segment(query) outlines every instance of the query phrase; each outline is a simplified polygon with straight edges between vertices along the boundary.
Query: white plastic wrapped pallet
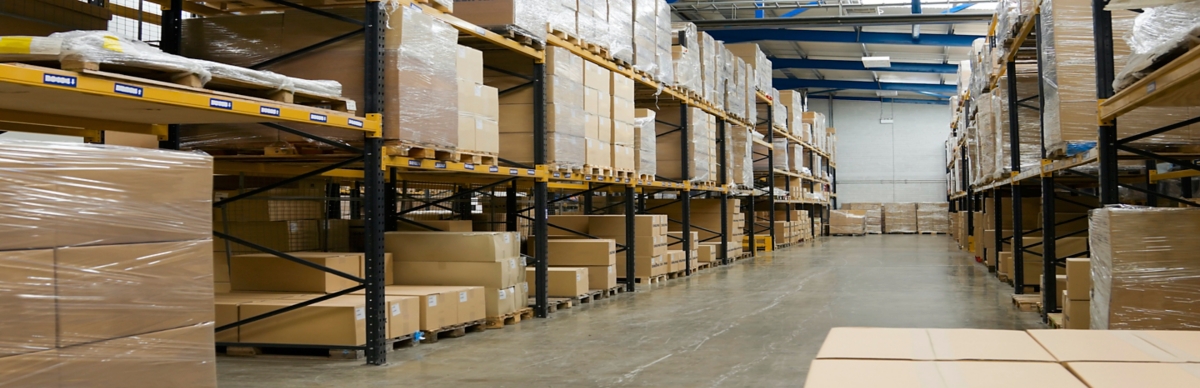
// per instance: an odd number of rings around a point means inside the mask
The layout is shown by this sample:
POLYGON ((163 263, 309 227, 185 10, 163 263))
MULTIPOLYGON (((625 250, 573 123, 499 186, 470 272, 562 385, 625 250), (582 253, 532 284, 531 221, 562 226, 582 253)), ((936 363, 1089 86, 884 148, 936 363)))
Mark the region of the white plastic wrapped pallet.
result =
POLYGON ((548 21, 553 17, 562 17, 560 2, 565 0, 486 0, 484 1, 458 1, 455 6, 453 15, 486 29, 507 30, 544 42, 548 21))
POLYGON ((634 59, 633 48, 633 23, 634 5, 632 0, 608 0, 607 19, 609 46, 611 54, 615 59, 628 63, 632 63, 634 59))
POLYGON ((672 31, 671 7, 663 0, 655 0, 657 4, 656 9, 656 35, 658 71, 657 77, 660 83, 667 85, 674 85, 676 76, 673 62, 672 43, 675 37, 672 31))
POLYGON ((672 54, 675 70, 675 85, 700 94, 703 89, 701 59, 701 47, 695 25, 689 22, 672 23, 672 54))
POLYGON ((658 0, 633 0, 633 40, 634 60, 633 64, 635 68, 652 75, 658 75, 657 48, 657 25, 656 21, 658 0))

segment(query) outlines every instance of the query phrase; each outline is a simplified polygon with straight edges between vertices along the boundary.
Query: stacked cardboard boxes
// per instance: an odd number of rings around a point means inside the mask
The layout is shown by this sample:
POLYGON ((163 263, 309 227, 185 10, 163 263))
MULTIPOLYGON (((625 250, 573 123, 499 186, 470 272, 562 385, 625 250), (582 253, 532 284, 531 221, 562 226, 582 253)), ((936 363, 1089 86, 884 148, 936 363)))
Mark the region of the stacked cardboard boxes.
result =
POLYGON ((498 91, 495 87, 484 85, 483 64, 483 53, 470 47, 457 46, 458 118, 458 150, 496 155, 499 151, 499 124, 498 91))
MULTIPOLYGON (((800 139, 807 143, 818 147, 824 143, 824 138, 826 135, 827 120, 824 114, 816 112, 803 112, 801 120, 803 124, 809 124, 806 128, 802 130, 803 137, 800 139)), ((818 171, 814 167, 813 172, 818 171)))
POLYGON ((656 112, 652 110, 644 109, 635 109, 634 134, 635 138, 634 153, 635 169, 640 178, 652 180, 657 173, 657 142, 655 126, 656 112))
POLYGON ((677 22, 672 24, 672 38, 671 47, 675 86, 699 95, 702 93, 701 60, 701 47, 695 24, 688 22, 677 22))
MULTIPOLYGON (((634 277, 650 277, 668 273, 667 252, 668 248, 667 227, 667 217, 663 215, 636 215, 634 220, 635 250, 635 260, 634 277)), ((624 245, 626 241, 625 217, 621 215, 597 215, 593 216, 577 215, 559 215, 549 217, 549 223, 600 238, 614 241, 616 245, 624 245)), ((551 239, 579 239, 578 234, 551 227, 549 233, 551 239)), ((617 276, 623 278, 627 276, 626 260, 622 256, 615 260, 617 276)))
POLYGON ((585 166, 600 168, 610 168, 612 164, 612 110, 613 101, 611 92, 612 80, 612 72, 590 61, 584 61, 584 72, 583 76, 585 143, 586 150, 585 159, 585 166))
POLYGON ((635 123, 637 115, 634 106, 634 80, 619 73, 609 72, 610 78, 611 101, 610 106, 610 128, 601 128, 601 136, 608 135, 611 146, 611 166, 615 171, 633 172, 636 168, 636 154, 635 149, 637 145, 635 123))
POLYGON ((633 64, 634 68, 648 74, 657 75, 658 71, 657 53, 658 47, 656 42, 657 34, 657 6, 661 0, 632 0, 633 10, 633 64))
POLYGON ((1090 258, 1068 258, 1066 264, 1065 287, 1061 290, 1062 296, 1061 308, 1064 315, 1064 326, 1068 329, 1090 329, 1090 293, 1092 284, 1090 258))
POLYGON ((773 71, 771 63, 763 52, 756 43, 739 43, 737 44, 726 44, 725 47, 735 56, 746 62, 752 77, 748 78, 753 88, 764 93, 769 93, 772 89, 773 71))
POLYGON ((700 92, 702 99, 715 105, 718 110, 723 109, 723 95, 724 89, 722 73, 723 66, 720 62, 721 56, 718 50, 724 50, 724 45, 718 45, 716 40, 710 35, 705 32, 699 32, 699 39, 700 73, 702 89, 700 92))
POLYGON ((802 138, 802 132, 804 125, 802 118, 804 112, 803 101, 803 94, 795 91, 787 90, 778 92, 780 97, 779 102, 786 108, 785 125, 789 133, 799 138, 802 138))
MULTIPOLYGON (((464 286, 483 287, 482 297, 485 301, 482 306, 487 317, 500 317, 524 307, 524 300, 520 298, 522 290, 527 287, 523 259, 520 255, 520 237, 516 232, 390 232, 385 235, 385 250, 393 256, 394 284, 409 286, 464 286)), ((409 287, 396 294, 427 297, 450 290, 426 287, 409 287)), ((470 313, 465 316, 476 316, 481 314, 470 313)))
MULTIPOLYGON (((546 132, 546 159, 548 164, 560 169, 580 169, 586 163, 589 149, 585 138, 590 134, 595 142, 600 140, 598 113, 600 108, 599 91, 608 91, 609 81, 601 70, 586 74, 584 60, 561 47, 551 46, 546 49, 545 118, 546 132), (585 92, 586 78, 590 74, 591 93, 585 92)), ((530 60, 508 52, 486 52, 485 59, 490 65, 502 71, 485 70, 485 83, 509 91, 499 98, 500 157, 527 165, 534 165, 533 140, 533 88, 525 78, 513 76, 509 74, 528 74, 533 70, 530 60)), ((593 157, 601 158, 598 151, 593 157)), ((609 157, 606 151, 602 157, 609 157)))
POLYGON ((834 210, 830 211, 830 235, 866 235, 866 210, 854 210, 844 209, 842 210, 834 210))
POLYGON ((857 210, 865 210, 865 232, 871 234, 881 234, 883 230, 883 204, 877 203, 848 203, 842 206, 844 209, 857 210))
MULTIPOLYGON (((729 245, 730 251, 730 256, 735 257, 741 254, 740 249, 736 249, 743 237, 743 231, 741 227, 745 222, 745 214, 741 212, 741 199, 729 199, 726 205, 726 210, 723 217, 721 211, 721 203, 719 199, 693 199, 690 203, 690 224, 697 227, 692 229, 697 235, 700 242, 714 242, 719 244, 720 240, 717 233, 696 229, 701 228, 714 231, 721 231, 721 219, 724 218, 730 234, 725 239, 729 245)), ((682 220, 682 205, 678 202, 671 200, 647 200, 646 205, 650 212, 665 215, 669 219, 682 220)), ((681 231, 682 224, 672 223, 667 226, 673 231, 681 231)))
POLYGON ((688 110, 686 123, 681 116, 680 109, 665 109, 657 112, 655 129, 658 135, 656 150, 658 175, 671 180, 700 182, 715 181, 717 177, 717 171, 715 118, 699 108, 684 108, 688 110), (677 130, 681 124, 687 127, 688 155, 681 154, 681 138, 684 132, 677 130), (686 158, 690 162, 686 177, 683 171, 683 162, 686 158))
POLYGON ((884 232, 889 234, 896 233, 915 233, 918 231, 917 226, 917 207, 915 203, 887 203, 883 205, 884 217, 884 232))
POLYGON ((921 233, 931 233, 944 234, 948 233, 949 225, 949 204, 944 202, 937 203, 917 203, 917 230, 921 233))
POLYGON ((655 0, 657 4, 655 8, 657 14, 655 19, 656 29, 656 37, 655 39, 657 47, 656 54, 658 69, 658 81, 665 84, 674 84, 676 77, 674 69, 673 60, 672 43, 677 36, 673 33, 672 24, 672 9, 664 0, 655 0))
MULTIPOLYGON (((618 256, 615 239, 561 239, 555 238, 548 240, 548 265, 554 270, 567 270, 582 269, 587 273, 581 278, 585 280, 585 292, 565 295, 552 293, 547 295, 561 297, 575 297, 586 293, 586 289, 610 289, 616 286, 618 256)), ((576 286, 572 280, 566 285, 556 284, 555 277, 551 277, 548 283, 548 288, 556 290, 573 290, 576 286)), ((530 240, 528 245, 530 254, 536 254, 534 241, 530 240)), ((533 279, 532 268, 528 268, 526 279, 533 279)), ((622 255, 618 258, 623 261, 626 256, 622 255)))
POLYGON ((0 153, 6 155, 0 163, 0 197, 7 198, 0 206, 0 282, 7 292, 0 293, 0 327, 0 385, 52 387, 65 386, 127 386, 141 379, 152 379, 159 385, 216 387, 213 351, 213 274, 210 201, 212 158, 201 154, 79 144, 21 142, 0 144, 0 153))
POLYGON ((676 250, 669 250, 668 254, 677 251, 681 253, 677 255, 677 261, 669 263, 670 267, 668 271, 673 272, 683 271, 689 268, 695 270, 699 262, 699 240, 698 233, 693 231, 689 233, 689 244, 685 247, 682 240, 683 236, 683 232, 668 232, 669 247, 680 248, 676 250), (690 258, 690 266, 686 262, 690 258))
POLYGON ((727 151, 729 171, 728 177, 730 182, 743 187, 751 187, 754 183, 754 144, 754 139, 763 137, 749 128, 726 123, 726 133, 731 136, 727 144, 731 145, 727 151))

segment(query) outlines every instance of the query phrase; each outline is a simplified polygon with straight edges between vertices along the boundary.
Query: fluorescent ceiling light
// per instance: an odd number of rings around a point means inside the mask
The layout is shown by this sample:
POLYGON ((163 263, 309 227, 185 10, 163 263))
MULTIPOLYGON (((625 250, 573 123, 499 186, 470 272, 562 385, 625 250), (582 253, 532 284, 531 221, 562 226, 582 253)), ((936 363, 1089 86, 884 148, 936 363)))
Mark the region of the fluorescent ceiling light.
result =
POLYGON ((864 63, 864 67, 869 68, 883 68, 890 67, 890 57, 886 56, 876 56, 872 57, 862 57, 862 62, 864 63))
POLYGON ((898 91, 890 90, 879 90, 875 92, 877 96, 882 97, 894 97, 898 96, 898 91))

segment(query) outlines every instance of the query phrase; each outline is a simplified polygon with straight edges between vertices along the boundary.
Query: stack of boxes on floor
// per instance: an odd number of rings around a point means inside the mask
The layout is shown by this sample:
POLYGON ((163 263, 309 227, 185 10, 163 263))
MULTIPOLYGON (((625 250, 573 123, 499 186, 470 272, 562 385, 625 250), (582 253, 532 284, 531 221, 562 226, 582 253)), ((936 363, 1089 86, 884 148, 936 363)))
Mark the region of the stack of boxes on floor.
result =
POLYGON ((1064 315, 1063 326, 1068 329, 1090 329, 1090 294, 1092 286, 1090 259, 1086 258, 1068 258, 1065 267, 1065 287, 1059 290, 1062 295, 1060 306, 1064 315))
POLYGON ((866 210, 856 210, 844 209, 842 210, 830 210, 830 235, 866 235, 866 210))
MULTIPOLYGON (((580 170, 587 162, 587 156, 610 158, 607 145, 602 153, 590 154, 586 137, 590 134, 595 147, 600 147, 598 93, 609 88, 609 80, 601 80, 608 70, 591 68, 592 73, 585 73, 586 67, 583 59, 560 47, 550 45, 545 52, 546 83, 545 88, 546 164, 561 170, 580 170), (590 75, 590 93, 585 90, 590 75)), ((486 83, 510 91, 501 96, 499 101, 500 125, 500 157, 527 165, 535 164, 533 148, 533 88, 526 79, 505 73, 525 74, 532 70, 532 65, 528 59, 504 52, 484 54, 490 65, 502 71, 486 70, 486 83), (493 55, 498 57, 491 61, 493 55)))
POLYGON ((860 210, 864 211, 865 232, 869 234, 881 234, 883 231, 883 204, 877 203, 848 203, 843 205, 843 209, 854 210, 860 210))
POLYGON ((0 207, 0 286, 0 308, 5 312, 0 324, 0 383, 34 387, 121 386, 138 385, 216 387, 216 372, 213 351, 213 301, 210 206, 212 158, 201 154, 63 143, 4 143, 0 145, 0 182, 0 195, 8 199, 0 207))
POLYGON ((520 238, 516 232, 390 232, 385 235, 385 249, 394 259, 394 286, 389 286, 384 293, 388 295, 417 296, 424 299, 426 307, 434 307, 433 303, 448 304, 456 307, 446 307, 452 312, 444 317, 453 319, 436 320, 431 316, 422 315, 422 330, 430 330, 484 319, 484 317, 500 317, 524 308, 529 286, 526 282, 524 261, 520 254, 520 238))
POLYGON ((495 87, 484 85, 482 52, 465 46, 457 46, 458 116, 458 150, 471 151, 492 155, 499 154, 499 130, 498 91, 495 87))
MULTIPOLYGON (((617 260, 625 260, 624 254, 618 257, 615 239, 559 239, 548 239, 548 255, 549 261, 548 296, 573 298, 585 294, 590 290, 607 290, 617 286, 617 260)), ((526 269, 526 277, 534 288, 535 268, 530 267, 526 269)), ((530 254, 537 254, 532 239, 528 245, 530 254)))
MULTIPOLYGON (((775 221, 773 228, 775 234, 776 244, 790 244, 805 241, 813 237, 812 230, 812 223, 807 210, 779 210, 775 212, 775 221)), ((770 216, 770 212, 755 212, 760 220, 765 220, 770 216)))
MULTIPOLYGON (((737 199, 729 199, 726 208, 726 213, 722 216, 719 199, 692 199, 690 203, 690 224, 694 226, 691 232, 697 236, 693 241, 699 245, 701 261, 714 261, 720 257, 719 253, 721 241, 717 233, 708 232, 699 228, 715 231, 721 231, 721 219, 724 218, 730 232, 725 241, 728 245, 727 257, 734 258, 741 256, 742 252, 743 229, 739 227, 745 223, 745 214, 741 212, 741 201, 737 199), (714 254, 709 260, 703 259, 708 246, 712 246, 714 254)), ((672 200, 646 200, 646 206, 649 212, 664 215, 669 219, 682 220, 682 205, 672 200)), ((681 231, 682 224, 671 222, 667 228, 674 231, 681 231)), ((674 244, 679 240, 671 240, 670 243, 674 244)))
POLYGON ((676 272, 684 271, 690 268, 693 270, 697 269, 699 252, 698 232, 690 232, 687 246, 683 245, 684 237, 682 232, 672 232, 668 231, 668 247, 677 249, 668 249, 669 272, 676 272), (687 263, 689 256, 691 262, 687 263))
MULTIPOLYGON (((635 247, 635 277, 646 278, 669 273, 667 225, 667 217, 663 215, 635 215, 634 223, 635 247)), ((612 241, 615 245, 624 245, 626 241, 626 217, 622 215, 597 215, 593 216, 577 215, 549 216, 549 224, 572 230, 570 231, 550 226, 548 233, 549 239, 563 239, 578 240, 580 235, 571 231, 593 235, 604 241, 612 241)), ((627 276, 625 255, 617 254, 615 260, 617 276, 623 278, 627 276)))
POLYGON ((949 231, 949 204, 944 202, 938 203, 931 203, 923 202, 916 204, 917 208, 917 230, 921 233, 928 233, 947 234, 949 231))
POLYGON ((917 233, 917 208, 915 203, 883 203, 884 221, 884 232, 889 234, 900 233, 917 233))

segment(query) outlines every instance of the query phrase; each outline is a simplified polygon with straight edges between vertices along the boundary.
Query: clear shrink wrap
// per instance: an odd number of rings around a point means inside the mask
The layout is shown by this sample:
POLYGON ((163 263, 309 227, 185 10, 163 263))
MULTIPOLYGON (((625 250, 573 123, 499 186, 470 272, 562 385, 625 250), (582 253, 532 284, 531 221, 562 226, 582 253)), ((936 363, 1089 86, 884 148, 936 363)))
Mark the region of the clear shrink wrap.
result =
POLYGON ((997 165, 997 153, 1000 140, 997 125, 994 99, 992 94, 988 93, 972 99, 977 107, 976 122, 978 134, 977 140, 979 145, 979 151, 980 159, 975 161, 979 168, 978 180, 982 183, 986 183, 994 177, 993 171, 997 165))
POLYGON ((735 117, 744 118, 747 107, 745 77, 744 73, 745 69, 744 61, 726 52, 725 55, 729 65, 731 77, 726 80, 726 91, 725 100, 726 110, 735 117))
POLYGON ((773 125, 779 128, 783 128, 785 133, 790 133, 790 126, 788 122, 789 109, 776 98, 773 103, 772 120, 773 125))
POLYGON ((915 203, 885 203, 883 206, 883 224, 884 232, 889 234, 896 233, 914 233, 918 232, 917 217, 917 207, 915 203))
POLYGON ((969 91, 971 97, 980 96, 988 80, 989 74, 984 67, 986 60, 983 55, 987 50, 987 46, 985 38, 979 38, 974 40, 970 49, 969 59, 971 68, 971 74, 969 91))
POLYGON ((831 235, 862 235, 866 233, 865 226, 865 222, 866 210, 854 210, 844 209, 842 210, 831 210, 829 225, 831 235))
POLYGON ((608 0, 577 0, 577 29, 581 40, 606 48, 612 43, 607 20, 608 14, 608 0))
POLYGON ((786 109, 783 119, 786 124, 785 126, 792 135, 801 138, 803 109, 802 100, 802 93, 798 91, 792 91, 781 91, 779 101, 786 109))
POLYGON ((657 49, 657 26, 656 21, 658 0, 633 0, 633 40, 634 60, 633 64, 635 68, 649 74, 654 75, 658 74, 657 49))
MULTIPOLYGON (((501 1, 457 1, 452 15, 486 29, 511 31, 521 35, 530 37, 538 41, 544 41, 548 23, 552 15, 560 12, 559 2, 565 0, 505 0, 501 1)), ((394 20, 389 20, 391 26, 395 27, 394 20)))
POLYGON ((995 36, 997 37, 998 43, 1003 47, 1008 48, 1005 44, 1015 31, 1014 26, 1020 19, 1020 1, 1016 0, 1002 0, 996 3, 995 13, 997 20, 995 36))
POLYGON ((675 69, 675 85, 699 93, 703 91, 701 72, 701 49, 695 24, 688 22, 672 23, 672 58, 675 69))
POLYGON ((754 170, 753 165, 753 147, 755 138, 762 138, 762 135, 751 130, 750 128, 728 124, 732 135, 732 173, 729 178, 731 182, 744 187, 753 187, 753 174, 754 170))
POLYGON ((610 52, 613 58, 629 63, 633 62, 633 0, 608 0, 607 20, 609 44, 610 52))
POLYGON ((725 105, 727 89, 727 81, 730 76, 731 65, 726 62, 728 57, 724 54, 728 51, 724 47, 724 43, 720 41, 715 41, 713 55, 715 63, 713 93, 710 101, 718 110, 723 111, 727 108, 725 105))
POLYGON ((419 8, 402 7, 391 15, 392 31, 399 29, 398 34, 388 34, 385 55, 389 68, 385 69, 385 77, 398 77, 399 88, 385 95, 383 118, 384 139, 395 139, 419 145, 453 149, 457 147, 458 141, 457 122, 458 118, 457 71, 456 66, 446 66, 457 62, 457 29, 422 12, 419 8), (400 16, 400 26, 396 26, 396 16, 400 16), (398 44, 390 43, 394 39, 399 40, 398 44))
POLYGON ((757 95, 755 89, 755 75, 753 67, 747 63, 743 63, 744 68, 743 72, 746 76, 743 86, 745 87, 746 107, 746 113, 748 122, 754 123, 758 122, 757 109, 757 95))
POLYGON ((109 386, 158 377, 160 372, 122 362, 134 354, 150 354, 158 348, 137 338, 208 324, 194 333, 200 345, 188 352, 161 354, 159 361, 190 365, 193 369, 188 381, 177 379, 154 379, 155 384, 215 387, 215 371, 211 349, 213 343, 212 158, 198 153, 84 144, 4 141, 0 142, 0 196, 7 198, 0 206, 0 287, 7 291, 0 294, 0 329, 0 386, 60 386, 60 378, 70 386, 109 386), (128 344, 118 349, 109 345, 128 344), (90 378, 86 382, 76 371, 90 378))
POLYGON ((784 171, 788 171, 789 164, 788 151, 788 139, 777 138, 772 141, 772 149, 770 150, 763 146, 755 144, 753 146, 753 152, 757 155, 753 163, 755 171, 765 172, 770 170, 767 159, 765 156, 769 150, 773 152, 773 158, 771 168, 778 169, 784 171))
POLYGON ((1122 38, 1129 47, 1131 52, 1115 78, 1113 84, 1114 91, 1119 91, 1137 81, 1200 43, 1200 3, 1192 1, 1182 3, 1146 8, 1136 16, 1131 29, 1122 38))
MULTIPOLYGON (((1042 79, 1045 108, 1043 112, 1043 141, 1048 157, 1060 157, 1066 155, 1073 144, 1096 142, 1097 105, 1095 81, 1095 68, 1092 11, 1092 4, 1084 0, 1046 0, 1041 3, 1041 35, 1038 42, 1042 45, 1043 71, 1042 79)), ((1122 125, 1118 126, 1118 136, 1125 137, 1173 124, 1194 117, 1197 107, 1143 107, 1121 116, 1122 125)), ((1200 144, 1200 129, 1194 124, 1141 140, 1136 144, 1200 144)), ((1132 29, 1136 12, 1119 12, 1112 15, 1113 36, 1122 36, 1132 29)), ((1125 63, 1130 51, 1125 42, 1118 39, 1113 42, 1114 63, 1125 63)))
POLYGON ((772 65, 757 43, 737 43, 735 44, 727 44, 726 49, 730 51, 733 55, 743 59, 750 68, 753 75, 750 79, 752 90, 757 90, 767 93, 772 89, 772 65))
POLYGON ((657 4, 656 9, 656 35, 658 72, 657 77, 659 82, 668 85, 674 85, 676 78, 673 61, 672 44, 677 34, 673 34, 671 14, 671 7, 662 0, 655 0, 657 4))
POLYGON ((656 151, 658 175, 674 180, 708 181, 712 180, 712 167, 715 163, 714 156, 715 152, 714 126, 710 124, 712 117, 699 108, 687 108, 687 121, 681 120, 679 108, 668 108, 657 112, 656 126, 658 147, 656 151), (687 127, 688 154, 681 154, 681 139, 682 131, 677 131, 681 122, 687 127), (685 177, 682 171, 682 163, 685 159, 689 160, 689 170, 685 177))
POLYGON ((969 59, 960 61, 957 74, 957 94, 962 97, 969 90, 972 71, 969 59))
POLYGON ((716 42, 713 37, 705 32, 699 32, 700 69, 701 87, 699 91, 705 101, 714 101, 716 98, 716 87, 718 59, 716 42))
MULTIPOLYGON (((1040 166, 1041 158, 1041 124, 1038 111, 1022 108, 1017 110, 1019 118, 1018 139, 1018 155, 1022 171, 1040 166)), ((998 166, 993 173, 994 178, 999 179, 1007 175, 1012 171, 1011 158, 1010 125, 1008 107, 1008 87, 997 87, 994 92, 998 95, 996 99, 999 107, 997 118, 999 122, 997 131, 1000 139, 999 150, 996 160, 998 166)), ((1017 100, 1036 96, 1038 92, 1038 79, 1035 64, 1017 64, 1017 100)), ((1006 74, 1000 78, 998 85, 1007 85, 1007 77, 1011 76, 1006 74)), ((1026 102, 1032 106, 1038 106, 1039 99, 1035 98, 1026 102)))
POLYGON ((1200 245, 1194 234, 1200 229, 1200 208, 1152 208, 1125 206, 1115 206, 1092 210, 1089 215, 1089 240, 1091 253, 1092 289, 1090 307, 1091 329, 1156 330, 1195 330, 1200 328, 1200 307, 1195 303, 1200 285, 1200 263, 1196 260, 1200 245))
POLYGON ((25 36, 0 36, 0 47, 4 47, 0 52, 0 61, 55 61, 59 60, 62 50, 63 43, 61 38, 53 37, 25 36))
POLYGON ((949 204, 944 202, 938 203, 917 203, 917 230, 921 233, 939 233, 944 234, 949 233, 949 204))
POLYGON ((865 228, 867 233, 878 234, 882 233, 883 219, 883 205, 878 203, 848 203, 843 205, 843 209, 862 210, 866 211, 865 222, 865 228))
POLYGON ((576 0, 550 0, 546 6, 548 7, 547 18, 547 30, 554 31, 563 32, 575 37, 579 36, 578 28, 577 11, 578 5, 576 0))
POLYGON ((126 66, 172 73, 179 77, 185 77, 191 75, 198 77, 201 84, 207 83, 213 75, 191 59, 163 52, 159 49, 141 41, 126 39, 105 31, 69 31, 51 34, 50 38, 62 39, 61 54, 59 60, 68 68, 82 67, 83 63, 89 63, 126 66))
POLYGON ((652 177, 656 175, 657 171, 656 141, 655 122, 656 113, 652 110, 644 109, 639 109, 635 118, 634 128, 636 142, 634 148, 636 155, 637 164, 635 167, 637 174, 652 177))

